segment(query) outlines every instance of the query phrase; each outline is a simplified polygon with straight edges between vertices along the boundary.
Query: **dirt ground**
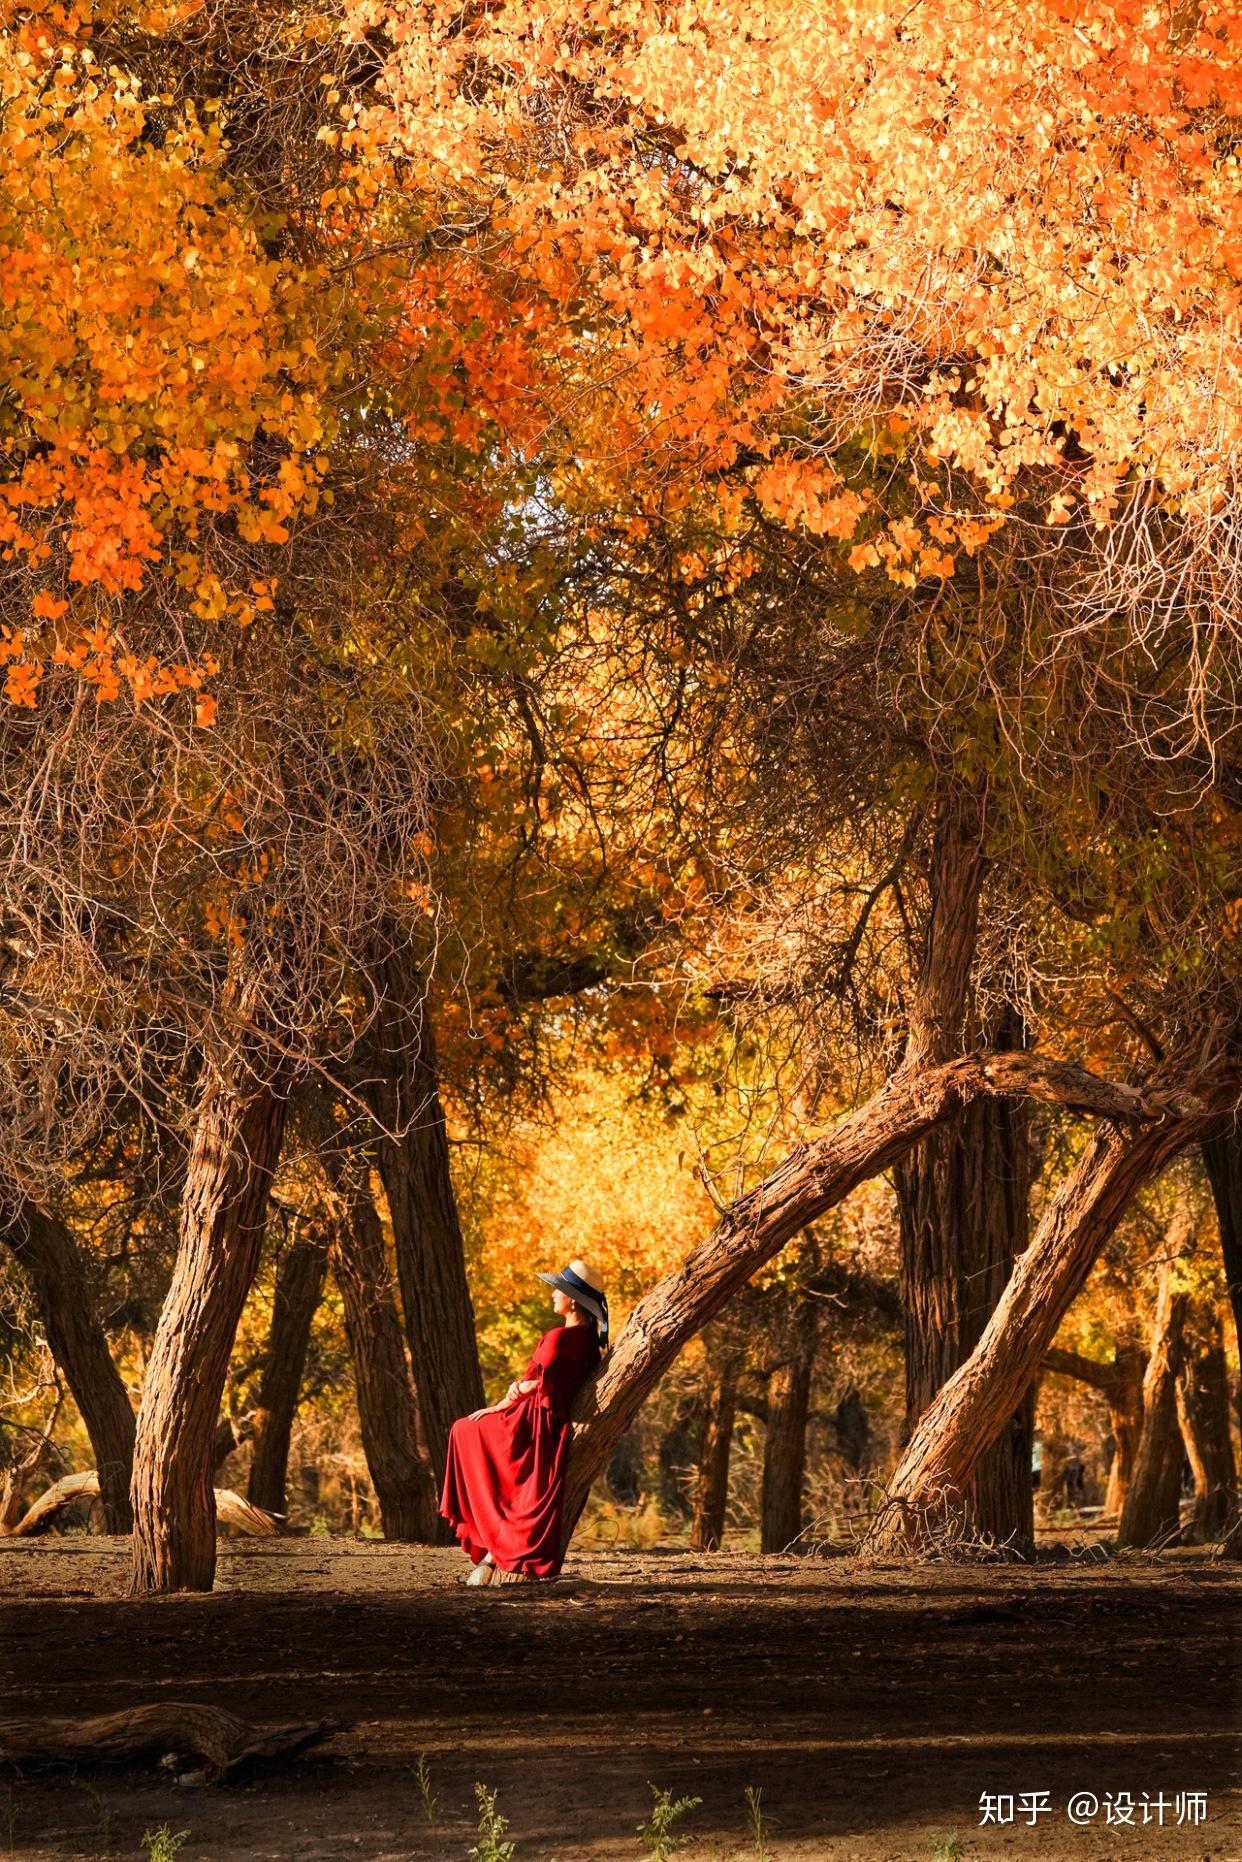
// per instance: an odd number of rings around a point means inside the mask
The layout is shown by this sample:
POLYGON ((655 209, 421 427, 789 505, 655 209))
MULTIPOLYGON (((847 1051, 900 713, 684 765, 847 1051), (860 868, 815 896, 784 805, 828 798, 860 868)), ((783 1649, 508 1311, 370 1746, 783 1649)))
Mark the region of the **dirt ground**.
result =
POLYGON ((344 1541, 238 1542, 223 1548, 217 1593, 137 1603, 124 1598, 127 1548, 117 1541, 75 1537, 0 1545, 1 1715, 84 1714, 159 1700, 213 1701, 253 1719, 328 1718, 342 1729, 320 1751, 233 1785, 184 1787, 154 1771, 0 1778, 0 1855, 40 1862, 142 1858, 145 1831, 187 1831, 180 1862, 363 1857, 369 1862, 464 1861, 476 1839, 475 1781, 497 1791, 517 1862, 569 1862, 650 1854, 637 1833, 655 1786, 703 1801, 683 1819, 687 1862, 996 1858, 1242 1860, 1242 1568, 1196 1561, 863 1571, 843 1561, 613 1550, 572 1554, 559 1585, 463 1591, 456 1553, 344 1541), (1048 1792, 1049 1815, 981 1827, 982 1793, 1048 1792), (1108 1793, 1148 1797, 1148 1823, 1106 1824, 1108 1793), (745 1787, 762 1788, 763 1849, 748 1828, 745 1787), (1074 1793, 1094 1793, 1098 1812, 1079 1828, 1067 1814, 1074 1793), (436 1822, 428 1823, 416 1775, 420 1754, 429 1770, 436 1822), (1197 1824, 1183 1794, 1197 1792, 1207 1793, 1207 1820, 1197 1824))

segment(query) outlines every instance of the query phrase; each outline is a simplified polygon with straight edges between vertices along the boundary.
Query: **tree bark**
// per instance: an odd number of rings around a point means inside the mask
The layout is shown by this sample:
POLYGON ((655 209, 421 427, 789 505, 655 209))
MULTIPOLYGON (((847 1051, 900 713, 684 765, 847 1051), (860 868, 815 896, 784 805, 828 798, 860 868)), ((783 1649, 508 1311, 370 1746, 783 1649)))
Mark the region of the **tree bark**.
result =
POLYGON ((312 1323, 321 1299, 327 1261, 326 1239, 311 1228, 283 1252, 277 1268, 270 1329, 253 1422, 253 1448, 247 1491, 250 1502, 280 1516, 285 1514, 288 1455, 312 1323))
POLYGON ((376 1155, 391 1217, 399 1288, 423 1429, 437 1487, 443 1480, 448 1432, 453 1421, 484 1404, 473 1309, 466 1276, 464 1246, 451 1172, 433 1033, 422 978, 408 949, 396 949, 377 966, 382 995, 374 1035, 375 1076, 363 1084, 381 1130, 376 1155))
MULTIPOLYGON (((1028 1244, 1030 1175, 1028 1106, 995 1099, 976 1101, 955 1123, 934 1132, 893 1171, 900 1216, 905 1344, 907 1430, 911 1432, 941 1387, 973 1351, 1008 1279, 1013 1260, 1028 1244)), ((940 811, 928 876, 931 901, 925 948, 911 1016, 908 1051, 912 1061, 946 1061, 968 1041, 974 1021, 970 978, 976 944, 979 901, 986 865, 981 849, 982 825, 978 798, 959 791, 945 799, 940 811)), ((1034 1529, 1031 1477, 1033 1406, 1025 1394, 999 1438, 980 1460, 961 1505, 965 1529, 1024 1554, 1033 1549, 1034 1529)), ((992 1031, 993 1045, 1022 1048, 1022 1030, 1016 1014, 1007 1013, 992 1031)))
POLYGON ((1029 1388, 1065 1314, 1134 1193, 1178 1151, 1201 1136, 1203 1118, 1171 1117, 1136 1132, 1100 1127, 1045 1212, 973 1354, 937 1395, 912 1436, 863 1547, 871 1554, 906 1553, 939 1540, 982 1455, 1000 1435, 1029 1388))
POLYGON ((371 1193, 366 1158, 335 1149, 330 1138, 321 1152, 326 1188, 325 1206, 332 1269, 341 1293, 354 1372, 361 1438, 386 1540, 434 1544, 438 1538, 437 1488, 419 1442, 418 1409, 392 1286, 381 1223, 371 1193))
POLYGON ((220 1063, 208 1059, 185 1180, 177 1258, 150 1356, 138 1418, 132 1495, 134 1518, 132 1594, 212 1589, 216 1556, 215 1506, 212 1479, 216 1426, 237 1325, 259 1262, 271 1180, 278 1158, 286 1111, 284 1093, 246 1077, 242 1058, 233 1054, 220 1063))
POLYGON ((728 1491, 729 1461, 736 1407, 737 1387, 745 1361, 745 1350, 733 1340, 712 1339, 710 1331, 705 1338, 710 1372, 700 1450, 695 1505, 690 1538, 691 1545, 699 1551, 715 1551, 723 1544, 728 1491))
POLYGON ((761 1550, 765 1553, 783 1552, 795 1544, 803 1529, 802 1509, 806 1451, 806 1435, 814 1357, 818 1338, 818 1317, 813 1300, 791 1293, 792 1307, 786 1315, 780 1342, 782 1357, 769 1371, 767 1379, 767 1420, 764 1445, 761 1496, 761 1550))
MULTIPOLYGON (((597 1376, 584 1388, 575 1407, 575 1436, 567 1480, 565 1507, 566 1537, 572 1532, 596 1475, 645 1398, 691 1336, 720 1311, 731 1295, 803 1228, 847 1196, 860 1183, 890 1167, 931 1130, 983 1094, 1023 1094, 1072 1109, 1128 1121, 1160 1116, 1167 1102, 1151 1103, 1132 1088, 1112 1086, 1081 1069, 1026 1053, 977 1053, 937 1066, 903 1067, 864 1105, 840 1121, 831 1134, 793 1152, 762 1184, 731 1206, 705 1241, 641 1300, 597 1376)), ((1029 1379, 1023 1380, 1009 1409, 1012 1414, 1029 1379)))
POLYGON ((114 1361, 97 1310, 87 1266, 75 1237, 57 1218, 24 1199, 0 1215, 0 1234, 29 1279, 51 1353, 73 1396, 89 1437, 99 1478, 106 1533, 129 1533, 133 1523, 129 1492, 134 1454, 135 1420, 132 1405, 114 1361))
POLYGON ((1188 1543, 1209 1544, 1224 1539, 1237 1514, 1237 1484, 1230 1426, 1228 1376, 1219 1314, 1210 1304, 1201 1309, 1201 1320, 1193 1346, 1187 1351, 1177 1389, 1178 1416, 1183 1440, 1195 1480, 1195 1501, 1186 1534, 1188 1543))
POLYGON ((1162 1271, 1148 1362, 1143 1385, 1143 1427, 1118 1531, 1118 1546, 1147 1547, 1176 1535, 1180 1524, 1180 1500, 1183 1451, 1177 1412, 1177 1387, 1184 1359, 1183 1332, 1188 1300, 1186 1293, 1173 1290, 1173 1275, 1167 1265, 1162 1271))

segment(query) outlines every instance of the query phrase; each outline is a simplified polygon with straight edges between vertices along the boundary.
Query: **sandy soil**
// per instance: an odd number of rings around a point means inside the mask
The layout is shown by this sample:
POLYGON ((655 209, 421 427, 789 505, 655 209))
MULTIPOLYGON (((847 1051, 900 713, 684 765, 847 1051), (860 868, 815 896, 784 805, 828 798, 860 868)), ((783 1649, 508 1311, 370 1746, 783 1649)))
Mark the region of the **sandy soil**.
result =
POLYGON ((643 1857, 638 1831, 656 1785, 703 1801, 685 1820, 687 1862, 740 1862, 759 1853, 748 1830, 744 1788, 759 1786, 770 1862, 999 1857, 1128 1862, 1161 1858, 1242 1862, 1242 1569, 1196 1561, 999 1569, 858 1570, 845 1563, 676 1552, 580 1552, 558 1585, 464 1592, 455 1553, 324 1540, 232 1544, 223 1550, 217 1593, 139 1603, 125 1600, 125 1546, 87 1537, 0 1545, 2 1713, 84 1714, 163 1698, 218 1702, 252 1718, 327 1717, 342 1728, 320 1752, 230 1786, 183 1787, 154 1773, 9 1776, 0 1783, 0 1854, 41 1862, 141 1858, 145 1830, 188 1830, 181 1862, 363 1857, 375 1862, 464 1861, 475 1838, 474 1781, 497 1790, 517 1862, 643 1857), (1048 1791, 1053 1812, 1036 1823, 980 1827, 980 1794, 1048 1791), (1174 1800, 1163 1824, 1106 1825, 1104 1797, 1122 1791, 1174 1800), (1066 1816, 1071 1794, 1090 1791, 1101 1803, 1096 1821, 1077 1829, 1066 1816), (1176 1795, 1206 1791, 1207 1822, 1176 1824, 1176 1795), (428 1824, 415 1775, 420 1753, 429 1765, 437 1821, 428 1824))

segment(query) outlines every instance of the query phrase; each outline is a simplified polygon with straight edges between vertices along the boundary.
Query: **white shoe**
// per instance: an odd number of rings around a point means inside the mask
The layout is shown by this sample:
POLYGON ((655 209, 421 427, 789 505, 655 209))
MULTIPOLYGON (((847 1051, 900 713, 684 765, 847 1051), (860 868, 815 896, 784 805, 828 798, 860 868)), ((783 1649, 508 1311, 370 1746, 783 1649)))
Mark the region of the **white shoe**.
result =
POLYGON ((487 1585, 492 1581, 495 1568, 490 1559, 486 1558, 473 1568, 465 1581, 468 1587, 475 1587, 487 1585))

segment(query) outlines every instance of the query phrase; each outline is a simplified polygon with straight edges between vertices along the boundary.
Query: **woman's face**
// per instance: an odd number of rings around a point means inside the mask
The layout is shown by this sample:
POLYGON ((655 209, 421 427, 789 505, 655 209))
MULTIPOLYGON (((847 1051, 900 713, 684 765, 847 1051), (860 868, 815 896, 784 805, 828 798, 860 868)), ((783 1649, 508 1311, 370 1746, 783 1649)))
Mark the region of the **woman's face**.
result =
POLYGON ((564 1291, 558 1288, 554 1288, 552 1294, 552 1304, 554 1312, 559 1316, 565 1316, 574 1310, 574 1302, 564 1291))

